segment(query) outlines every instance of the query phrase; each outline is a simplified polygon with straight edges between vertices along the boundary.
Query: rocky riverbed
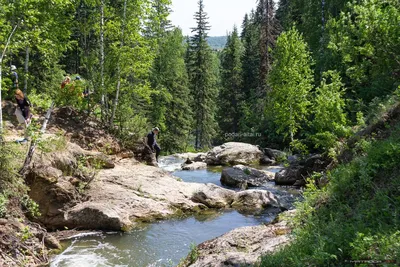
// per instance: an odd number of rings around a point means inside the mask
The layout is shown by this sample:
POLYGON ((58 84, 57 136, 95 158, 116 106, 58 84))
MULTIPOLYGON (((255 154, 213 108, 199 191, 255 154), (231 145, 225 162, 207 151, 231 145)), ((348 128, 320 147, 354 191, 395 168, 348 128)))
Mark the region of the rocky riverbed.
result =
MULTIPOLYGON (((116 231, 128 232, 128 236, 142 227, 144 223, 148 228, 164 219, 167 225, 178 218, 189 218, 217 211, 226 213, 215 218, 227 218, 226 227, 216 228, 208 238, 213 238, 229 231, 240 226, 250 227, 228 233, 227 237, 239 241, 248 238, 254 241, 249 248, 249 254, 232 250, 229 255, 236 253, 239 258, 254 258, 287 241, 287 235, 273 236, 274 230, 262 227, 265 224, 270 223, 274 216, 287 208, 274 193, 264 187, 245 190, 225 188, 219 185, 220 172, 216 172, 217 180, 201 183, 194 180, 187 182, 168 171, 177 169, 173 160, 164 166, 160 164, 164 169, 145 165, 128 156, 124 157, 120 155, 108 156, 100 152, 88 151, 73 143, 68 143, 63 151, 58 151, 37 156, 27 176, 27 181, 31 189, 30 197, 40 204, 41 216, 38 220, 49 229, 58 230, 66 229, 116 231), (253 223, 247 224, 247 216, 265 218, 256 223, 257 219, 253 223), (98 170, 94 172, 89 171, 88 166, 96 166, 98 170), (261 239, 256 236, 266 237, 261 239)), ((229 144, 229 153, 223 149, 211 154, 191 155, 194 163, 204 163, 210 155, 220 160, 230 159, 226 162, 254 164, 254 159, 261 160, 258 148, 250 145, 241 145, 234 149, 235 144, 229 144), (244 154, 249 160, 244 161, 236 160, 244 154), (249 154, 252 149, 257 152, 255 157, 249 154), (241 150, 248 151, 243 154, 241 150)), ((262 186, 273 179, 273 173, 244 166, 233 169, 240 172, 239 179, 245 179, 249 186, 262 186)), ((227 256, 220 251, 213 249, 206 255, 215 255, 212 260, 204 258, 204 264, 211 262, 211 266, 227 256)), ((209 170, 203 169, 186 171, 190 174, 209 170)), ((197 243, 205 240, 200 238, 193 241, 197 243)), ((184 248, 188 251, 190 244, 186 243, 184 248)), ((180 164, 185 161, 185 156, 181 157, 180 164)), ((240 242, 237 247, 248 245, 240 242)), ((71 266, 67 264, 53 266, 71 266)), ((220 245, 209 245, 214 248, 220 245)), ((231 172, 231 176, 239 176, 231 172)))

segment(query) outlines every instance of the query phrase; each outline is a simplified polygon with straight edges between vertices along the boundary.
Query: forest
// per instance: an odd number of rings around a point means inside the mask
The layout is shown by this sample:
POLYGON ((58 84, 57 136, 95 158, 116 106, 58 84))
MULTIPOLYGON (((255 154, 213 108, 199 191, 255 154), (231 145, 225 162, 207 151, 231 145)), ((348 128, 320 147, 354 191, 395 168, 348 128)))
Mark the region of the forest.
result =
MULTIPOLYGON (((14 100, 10 70, 11 65, 17 66, 21 89, 26 92, 36 111, 47 110, 53 102, 58 106, 72 106, 88 116, 96 116, 107 131, 117 136, 125 144, 137 142, 153 127, 160 127, 159 141, 164 154, 194 151, 206 151, 214 146, 233 141, 284 150, 297 155, 321 153, 339 162, 338 157, 346 147, 346 141, 367 126, 375 123, 400 100, 400 2, 396 0, 279 0, 258 0, 253 11, 245 15, 242 25, 233 26, 223 49, 213 49, 209 43, 207 6, 199 0, 191 36, 184 36, 181 29, 170 22, 171 0, 0 0, 0 51, 3 51, 1 91, 3 99, 14 100), (70 76, 74 82, 65 88, 59 87, 65 76, 70 76)), ((387 181, 383 176, 398 177, 399 135, 394 134, 386 141, 377 138, 372 142, 359 143, 357 148, 363 158, 328 174, 332 186, 321 190, 313 183, 306 195, 296 222, 298 242, 273 256, 263 259, 262 266, 327 266, 349 257, 363 257, 368 254, 385 259, 384 255, 399 255, 400 247, 399 219, 398 208, 398 179, 387 181), (358 212, 353 221, 346 221, 354 209, 346 200, 357 199, 356 193, 366 198, 357 205, 358 212), (366 230, 355 237, 355 229, 366 230), (314 207, 326 204, 325 208, 316 211, 314 207), (373 181, 378 175, 383 180, 373 181)))
MULTIPOLYGON (((349 136, 353 128, 372 119, 381 101, 397 91, 399 84, 399 2, 394 0, 379 1, 375 0, 353 1, 336 0, 318 1, 282 1, 276 6, 273 1, 259 1, 254 10, 243 18, 242 32, 235 26, 230 34, 225 48, 221 51, 213 51, 207 42, 210 27, 205 4, 200 0, 192 37, 186 37, 168 19, 171 4, 169 0, 113 1, 5 1, 1 2, 0 41, 3 47, 12 30, 16 28, 3 61, 4 66, 17 65, 20 77, 20 83, 35 106, 46 108, 54 99, 57 105, 74 105, 99 116, 107 128, 125 140, 142 137, 149 128, 157 126, 161 129, 160 139, 164 152, 171 153, 186 150, 205 150, 213 145, 227 141, 242 141, 279 148, 287 147, 298 152, 329 150, 333 155, 340 140, 349 136), (79 76, 83 78, 77 85, 77 94, 59 88, 65 75, 79 76), (86 89, 91 93, 89 101, 81 101, 80 92, 86 89)), ((6 98, 12 97, 11 81, 5 72, 2 87, 6 98)))

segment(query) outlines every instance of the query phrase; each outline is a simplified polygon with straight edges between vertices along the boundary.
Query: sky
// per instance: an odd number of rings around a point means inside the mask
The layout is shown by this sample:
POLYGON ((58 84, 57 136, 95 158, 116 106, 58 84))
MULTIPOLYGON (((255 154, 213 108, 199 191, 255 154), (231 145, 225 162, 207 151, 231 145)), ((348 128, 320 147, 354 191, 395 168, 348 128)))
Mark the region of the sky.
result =
MULTIPOLYGON (((239 30, 245 14, 256 8, 256 0, 204 0, 205 10, 208 14, 211 29, 208 36, 223 36, 232 31, 234 25, 238 25, 239 30)), ((172 0, 172 8, 173 12, 170 16, 170 19, 175 26, 179 26, 183 31, 183 35, 191 35, 191 28, 195 27, 196 23, 193 18, 194 14, 198 9, 198 0, 172 0)))

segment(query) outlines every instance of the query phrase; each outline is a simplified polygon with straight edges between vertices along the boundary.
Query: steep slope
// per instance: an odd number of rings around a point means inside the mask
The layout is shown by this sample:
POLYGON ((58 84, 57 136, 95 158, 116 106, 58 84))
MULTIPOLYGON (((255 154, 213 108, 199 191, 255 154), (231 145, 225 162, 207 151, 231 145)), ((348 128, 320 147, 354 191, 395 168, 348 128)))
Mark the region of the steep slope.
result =
MULTIPOLYGON (((294 221, 295 227, 293 232, 295 237, 294 241, 277 253, 264 256, 261 266, 347 266, 352 266, 356 262, 356 266, 365 266, 370 261, 387 264, 384 266, 398 266, 400 262, 400 233, 399 229, 400 221, 400 133, 399 106, 396 106, 377 123, 368 127, 350 140, 348 149, 342 158, 342 164, 326 174, 326 178, 329 182, 324 188, 320 189, 310 184, 305 194, 305 201, 298 204, 298 211, 294 221)), ((318 179, 322 176, 318 175, 312 178, 318 179)))

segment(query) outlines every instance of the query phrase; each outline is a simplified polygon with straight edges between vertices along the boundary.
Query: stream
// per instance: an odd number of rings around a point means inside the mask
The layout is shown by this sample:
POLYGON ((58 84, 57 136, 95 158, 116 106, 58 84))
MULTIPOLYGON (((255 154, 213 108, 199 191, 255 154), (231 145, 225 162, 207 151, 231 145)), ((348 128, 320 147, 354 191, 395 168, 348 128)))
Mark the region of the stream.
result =
MULTIPOLYGON (((188 216, 179 219, 167 220, 149 224, 145 224, 129 233, 97 233, 90 235, 78 235, 63 242, 64 251, 54 258, 50 266, 55 267, 116 267, 127 266, 131 267, 160 266, 176 266, 182 258, 186 257, 192 246, 222 235, 238 227, 253 226, 269 223, 275 218, 278 212, 276 209, 266 210, 261 214, 242 214, 234 210, 209 212, 205 214, 188 216)), ((213 183, 221 186, 220 182, 221 168, 213 168, 205 170, 187 171, 181 171, 180 167, 184 160, 170 156, 160 159, 160 167, 170 172, 175 176, 186 182, 213 183)), ((272 183, 267 183, 261 188, 272 192, 283 202, 290 206, 299 195, 299 191, 291 189, 277 187, 272 183)), ((278 172, 279 168, 273 169, 268 170, 278 172)))

